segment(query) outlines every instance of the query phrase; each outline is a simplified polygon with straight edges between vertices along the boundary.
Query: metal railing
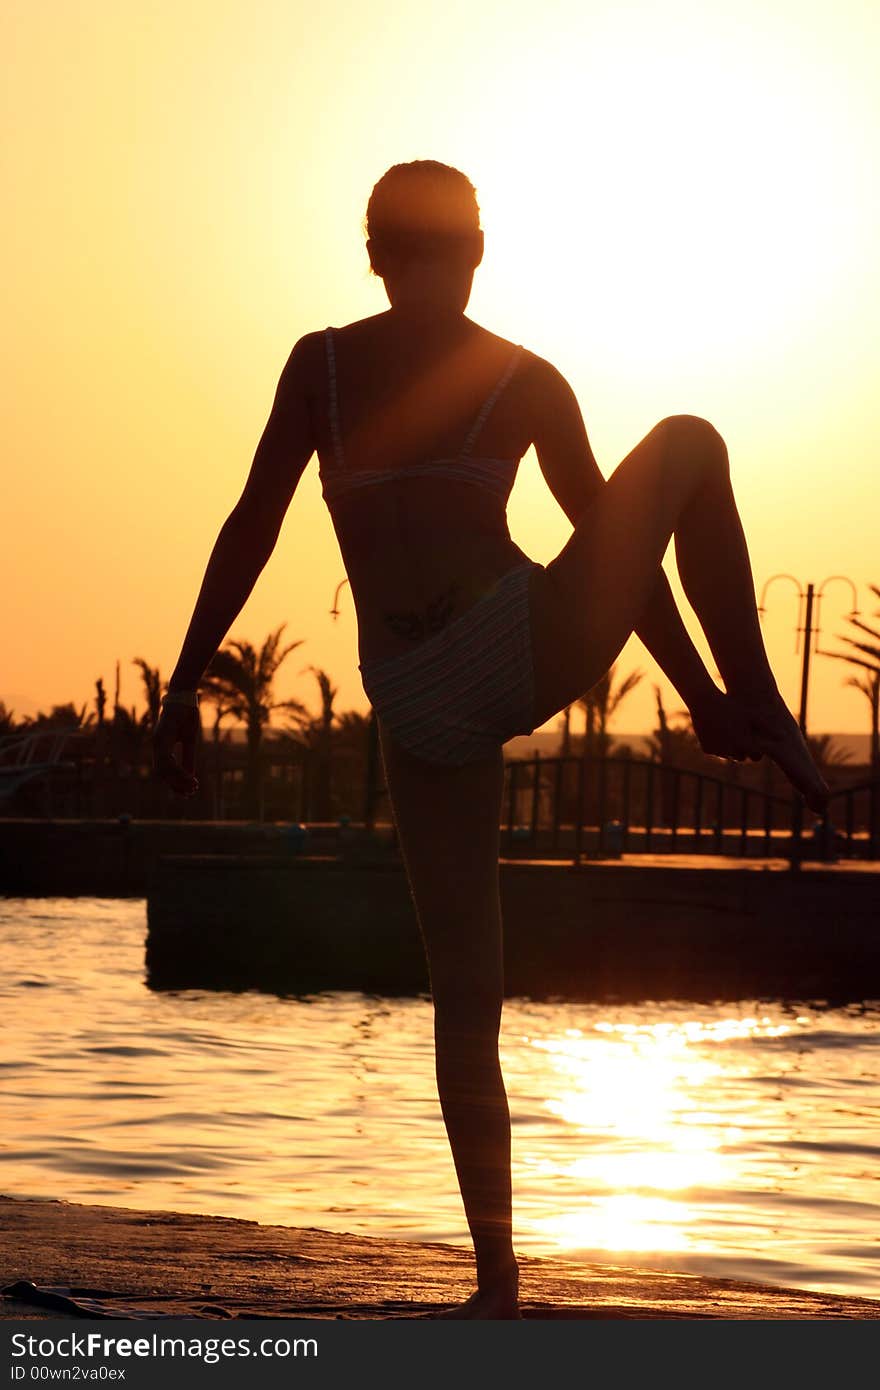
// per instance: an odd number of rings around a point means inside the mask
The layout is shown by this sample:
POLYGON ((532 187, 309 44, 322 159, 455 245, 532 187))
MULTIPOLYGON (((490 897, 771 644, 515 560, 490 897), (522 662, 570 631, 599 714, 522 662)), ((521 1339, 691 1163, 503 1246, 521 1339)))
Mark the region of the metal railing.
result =
POLYGON ((54 729, 50 728, 17 732, 0 738, 0 806, 12 799, 20 788, 35 781, 44 780, 48 798, 48 811, 51 811, 51 791, 53 774, 75 771, 76 764, 73 759, 63 757, 71 745, 88 736, 80 729, 54 729))
POLYGON ((788 859, 794 865, 806 859, 851 858, 873 860, 880 857, 880 778, 834 792, 824 818, 804 811, 799 798, 696 770, 628 757, 568 756, 542 757, 537 753, 533 758, 507 761, 502 843, 506 854, 571 858, 574 865, 589 857, 617 857, 624 853, 680 853, 788 859), (816 822, 805 830, 805 816, 816 822))

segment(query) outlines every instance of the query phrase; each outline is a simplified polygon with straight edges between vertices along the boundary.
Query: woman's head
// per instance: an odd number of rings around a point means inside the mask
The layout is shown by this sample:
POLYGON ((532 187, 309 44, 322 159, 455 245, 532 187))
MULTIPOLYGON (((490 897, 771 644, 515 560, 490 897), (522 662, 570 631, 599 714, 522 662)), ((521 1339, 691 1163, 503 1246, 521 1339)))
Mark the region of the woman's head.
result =
POLYGON ((419 160, 391 167, 376 184, 369 199, 365 226, 371 269, 388 283, 398 278, 416 263, 431 265, 471 277, 482 256, 483 241, 475 189, 466 176, 456 169, 433 160, 419 160))

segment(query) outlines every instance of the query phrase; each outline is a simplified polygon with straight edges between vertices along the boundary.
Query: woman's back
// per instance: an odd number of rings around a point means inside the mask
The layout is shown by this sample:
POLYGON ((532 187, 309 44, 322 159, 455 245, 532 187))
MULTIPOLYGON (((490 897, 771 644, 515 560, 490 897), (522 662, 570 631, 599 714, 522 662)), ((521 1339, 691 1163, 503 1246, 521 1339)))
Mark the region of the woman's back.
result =
POLYGON ((313 389, 310 405, 322 484, 348 573, 358 615, 360 659, 375 659, 407 649, 463 612, 524 556, 508 535, 506 505, 520 459, 531 442, 528 382, 529 353, 457 314, 448 319, 405 317, 391 311, 313 336, 313 389))

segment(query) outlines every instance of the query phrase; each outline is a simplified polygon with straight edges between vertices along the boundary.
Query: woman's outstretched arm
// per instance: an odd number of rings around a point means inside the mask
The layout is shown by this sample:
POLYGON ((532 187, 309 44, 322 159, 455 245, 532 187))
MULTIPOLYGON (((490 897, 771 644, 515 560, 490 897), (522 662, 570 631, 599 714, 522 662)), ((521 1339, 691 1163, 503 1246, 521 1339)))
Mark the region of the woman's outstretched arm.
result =
MULTIPOLYGON (((169 692, 196 691, 208 665, 243 606, 274 549, 286 511, 314 447, 308 403, 308 384, 315 334, 297 342, 281 374, 269 418, 259 442, 243 493, 224 523, 213 548, 177 664, 169 680, 169 692)), ((200 725, 198 709, 179 703, 164 704, 153 735, 153 764, 156 775, 179 795, 192 796, 199 787, 195 772, 195 752, 200 725), (180 760, 174 753, 180 747, 180 760)))
POLYGON ((210 557, 177 664, 169 680, 169 690, 195 690, 211 660, 247 600, 276 545, 282 522, 304 469, 314 450, 307 392, 309 358, 314 346, 310 335, 296 343, 279 378, 271 413, 259 442, 243 493, 221 528, 210 557))

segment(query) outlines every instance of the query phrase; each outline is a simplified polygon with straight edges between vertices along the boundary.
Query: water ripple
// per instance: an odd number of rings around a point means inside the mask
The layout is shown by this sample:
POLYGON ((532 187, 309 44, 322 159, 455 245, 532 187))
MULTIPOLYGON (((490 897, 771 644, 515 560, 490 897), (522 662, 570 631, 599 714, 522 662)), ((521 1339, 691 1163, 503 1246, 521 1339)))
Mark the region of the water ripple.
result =
MULTIPOLYGON (((435 1090, 430 1005, 426 999, 390 999, 337 992, 299 997, 189 990, 158 993, 144 979, 145 904, 134 900, 0 898, 0 990, 6 1027, 0 1099, 0 1162, 5 1193, 231 1215, 272 1222, 467 1244, 467 1236, 435 1090)), ((502 1052, 511 1105, 517 1245, 525 1253, 561 1254, 879 1296, 875 1160, 878 1155, 880 1006, 833 1009, 769 1001, 698 1005, 670 1003, 612 1007, 518 1000, 505 1005, 502 1052)))

